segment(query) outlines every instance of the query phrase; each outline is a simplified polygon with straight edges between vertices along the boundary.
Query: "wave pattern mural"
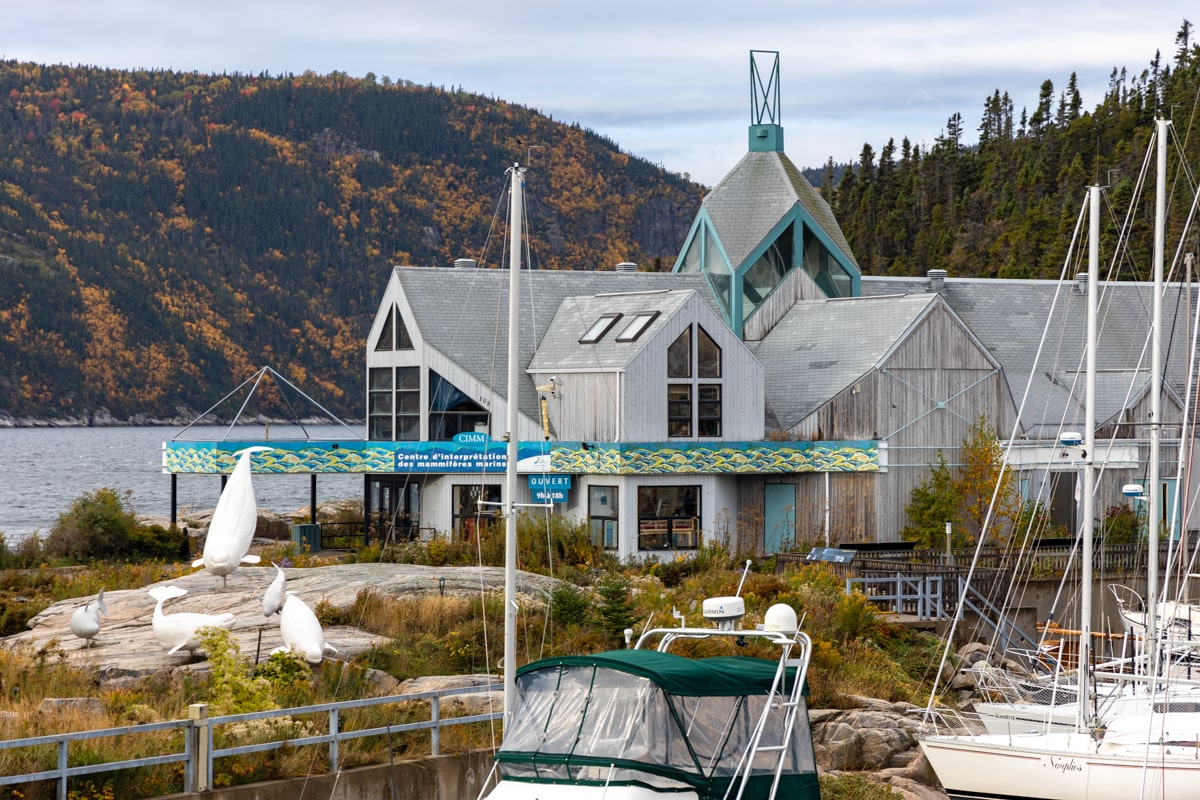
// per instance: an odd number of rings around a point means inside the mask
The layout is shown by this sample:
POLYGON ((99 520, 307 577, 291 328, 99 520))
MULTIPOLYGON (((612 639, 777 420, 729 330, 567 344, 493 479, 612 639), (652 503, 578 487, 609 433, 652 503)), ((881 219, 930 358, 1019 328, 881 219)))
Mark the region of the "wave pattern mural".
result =
MULTIPOLYGON (((696 474, 835 472, 879 471, 879 447, 876 441, 840 441, 832 442, 613 443, 522 443, 519 454, 521 471, 575 474, 696 474)), ((485 463, 488 471, 505 469, 506 455, 496 442, 481 443, 475 449, 460 442, 320 442, 290 441, 194 442, 174 441, 164 443, 163 468, 164 473, 197 474, 230 473, 235 465, 237 452, 249 446, 264 445, 273 449, 253 456, 254 473, 440 473, 474 471, 474 465, 485 463)))
POLYGON ((550 471, 587 474, 651 474, 690 473, 713 474, 748 473, 852 472, 879 470, 878 444, 873 441, 854 442, 767 442, 622 444, 575 446, 551 446, 550 471))

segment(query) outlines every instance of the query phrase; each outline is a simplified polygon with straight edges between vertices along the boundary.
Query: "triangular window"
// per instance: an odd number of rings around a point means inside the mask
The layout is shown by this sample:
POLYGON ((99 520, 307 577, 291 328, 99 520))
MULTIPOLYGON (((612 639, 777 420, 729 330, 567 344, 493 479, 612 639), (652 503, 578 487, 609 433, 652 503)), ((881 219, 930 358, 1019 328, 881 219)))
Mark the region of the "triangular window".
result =
POLYGON ((393 305, 389 311, 375 348, 379 352, 384 352, 396 350, 410 350, 414 349, 413 343, 406 326, 404 320, 397 307, 393 305))

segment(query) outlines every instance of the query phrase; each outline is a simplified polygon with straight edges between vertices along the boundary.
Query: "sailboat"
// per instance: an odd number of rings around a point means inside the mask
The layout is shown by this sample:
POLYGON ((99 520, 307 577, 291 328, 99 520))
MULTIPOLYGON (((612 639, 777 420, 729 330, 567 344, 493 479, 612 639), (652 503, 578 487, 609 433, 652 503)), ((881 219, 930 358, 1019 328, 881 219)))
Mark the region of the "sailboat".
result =
MULTIPOLYGON (((1183 800, 1200 797, 1200 712, 1169 710, 1169 699, 1160 694, 1154 679, 1160 674, 1156 646, 1147 647, 1149 685, 1102 720, 1093 718, 1091 696, 1094 666, 1091 658, 1092 570, 1094 465, 1085 456, 1084 465, 1079 667, 1077 721, 1072 730, 978 734, 956 731, 931 715, 929 729, 918 737, 922 749, 949 796, 955 800, 1009 798, 1050 800, 1155 798, 1183 800)), ((1167 121, 1158 121, 1158 176, 1155 230, 1153 340, 1151 389, 1150 486, 1157 486, 1159 466, 1162 295, 1167 121)), ((1088 285, 1087 428, 1086 453, 1094 453, 1095 362, 1099 224, 1099 188, 1091 188, 1091 226, 1088 285)), ((1157 540, 1150 535, 1148 597, 1158 598, 1157 540)), ((1147 642, 1157 643, 1156 602, 1148 605, 1146 618, 1147 642)), ((1151 491, 1149 520, 1157 519, 1157 491, 1151 491)))
POLYGON ((516 668, 516 577, 518 486, 519 293, 524 171, 516 164, 511 168, 507 422, 508 433, 504 509, 506 522, 503 739, 485 787, 492 787, 487 800, 652 800, 740 800, 744 798, 819 800, 820 792, 804 690, 813 642, 799 627, 795 610, 782 603, 768 610, 761 625, 749 630, 739 627, 746 608, 741 594, 705 599, 701 612, 714 626, 661 628, 645 631, 631 649, 589 655, 549 658, 516 668), (676 642, 712 638, 743 644, 754 640, 775 649, 776 660, 738 656, 691 659, 669 651, 676 642))

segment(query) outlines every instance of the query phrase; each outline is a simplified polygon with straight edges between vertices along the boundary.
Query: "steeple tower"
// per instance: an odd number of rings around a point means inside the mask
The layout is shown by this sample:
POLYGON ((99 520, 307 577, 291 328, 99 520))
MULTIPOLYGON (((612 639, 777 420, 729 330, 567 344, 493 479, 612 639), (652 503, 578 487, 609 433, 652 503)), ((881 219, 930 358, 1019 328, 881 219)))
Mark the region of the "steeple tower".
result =
POLYGON ((704 199, 674 266, 675 272, 704 274, 731 328, 744 340, 761 340, 795 303, 804 300, 861 295, 861 274, 850 247, 829 206, 786 155, 781 120, 779 52, 751 50, 751 120, 748 152, 704 199))
POLYGON ((757 51, 751 50, 750 57, 751 98, 751 122, 749 130, 749 152, 784 152, 784 139, 781 119, 779 51, 757 51), (771 63, 765 79, 759 59, 771 63))

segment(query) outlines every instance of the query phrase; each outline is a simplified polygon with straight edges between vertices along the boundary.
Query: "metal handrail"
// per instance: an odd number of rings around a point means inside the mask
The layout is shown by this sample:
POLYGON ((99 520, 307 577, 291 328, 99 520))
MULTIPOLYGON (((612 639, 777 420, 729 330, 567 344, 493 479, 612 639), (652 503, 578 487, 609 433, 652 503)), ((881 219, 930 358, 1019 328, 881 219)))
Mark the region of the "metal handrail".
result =
POLYGON ((87 731, 71 732, 0 741, 0 751, 44 745, 56 745, 58 762, 54 769, 28 773, 0 776, 0 787, 50 780, 57 781, 57 800, 66 800, 69 777, 184 762, 184 793, 205 792, 213 787, 213 762, 219 758, 273 750, 323 744, 330 745, 330 771, 338 770, 338 742, 359 738, 430 729, 432 755, 440 755, 440 731, 442 727, 503 719, 503 711, 442 719, 440 711, 440 700, 453 696, 501 690, 502 684, 487 684, 479 686, 419 692, 215 717, 207 717, 207 704, 195 704, 189 708, 192 718, 87 731), (178 728, 185 733, 183 751, 98 764, 69 767, 69 747, 71 743, 100 738, 142 734, 178 728), (214 728, 219 725, 326 712, 330 716, 328 733, 292 739, 283 739, 219 749, 213 748, 214 728), (342 711, 388 704, 405 703, 429 699, 431 708, 430 720, 349 731, 339 730, 339 716, 342 711))

